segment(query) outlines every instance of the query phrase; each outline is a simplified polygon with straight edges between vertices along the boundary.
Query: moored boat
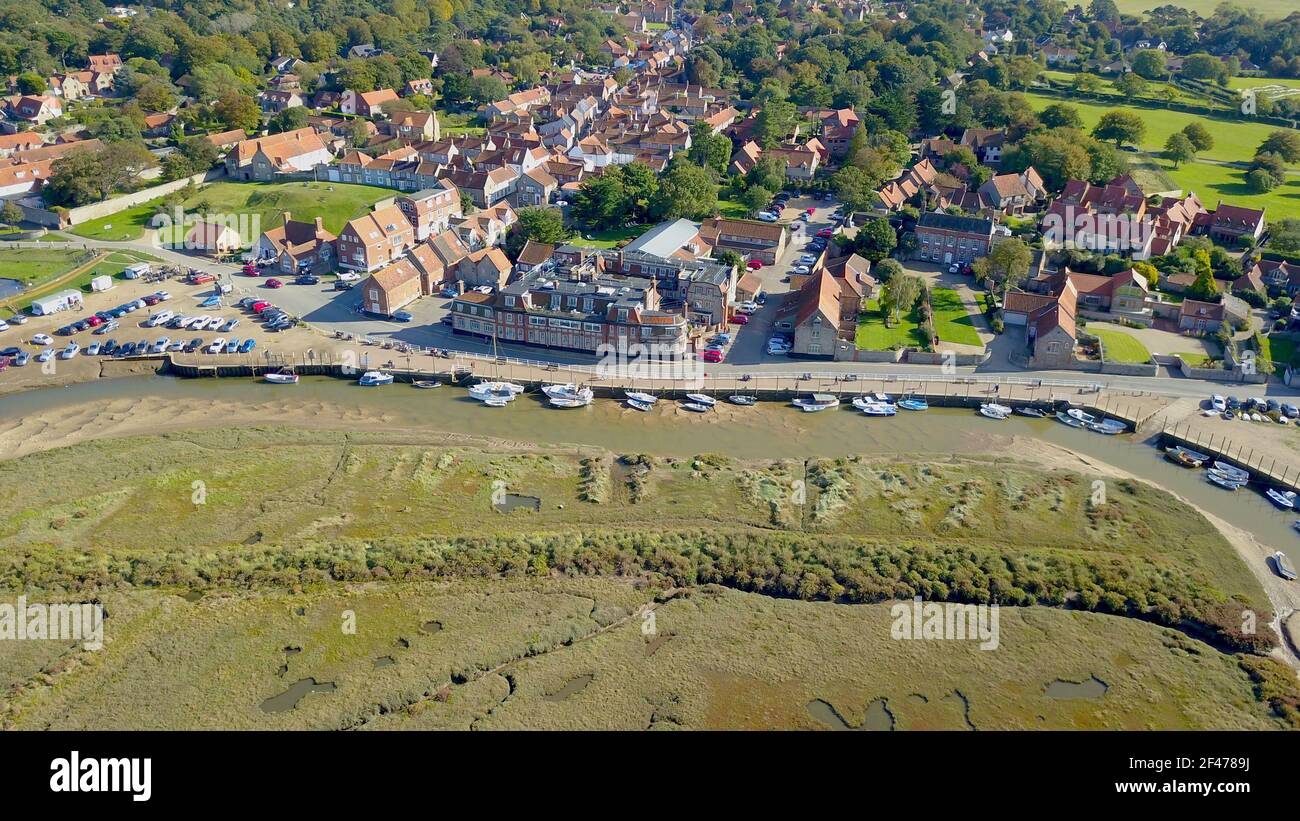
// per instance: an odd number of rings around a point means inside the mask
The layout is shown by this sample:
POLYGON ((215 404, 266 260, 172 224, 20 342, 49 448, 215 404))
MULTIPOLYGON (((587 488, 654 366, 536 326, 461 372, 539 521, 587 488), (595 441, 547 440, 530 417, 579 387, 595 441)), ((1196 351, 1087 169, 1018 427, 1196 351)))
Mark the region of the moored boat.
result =
POLYGON ((413 387, 423 389, 431 389, 440 387, 441 383, 437 381, 427 380, 417 380, 412 382, 413 387))
POLYGON ((1218 486, 1231 491, 1235 491, 1240 489, 1245 485, 1244 481, 1235 479, 1212 469, 1206 475, 1208 481, 1218 486))
POLYGON ((686 394, 686 398, 689 402, 701 405, 707 408, 711 408, 716 404, 716 400, 712 397, 705 394, 695 393, 686 394))
POLYGON ((484 406, 497 408, 507 406, 511 400, 501 396, 493 396, 482 399, 482 403, 484 406))
POLYGON ((1047 416, 1046 412, 1039 408, 1034 406, 1020 406, 1015 409, 1015 412, 1028 417, 1043 418, 1047 416))
POLYGON ((654 405, 650 403, 629 397, 626 400, 627 405, 632 408, 639 411, 646 412, 653 410, 654 405))
POLYGON ((297 384, 300 376, 288 368, 283 368, 279 371, 274 373, 269 373, 264 375, 264 379, 267 383, 274 384, 297 384))
POLYGON ((728 401, 733 404, 743 406, 750 406, 755 405, 757 401, 757 397, 751 395, 737 394, 728 397, 728 401))
POLYGON ((1127 431, 1127 425, 1119 420, 1111 419, 1102 419, 1087 425, 1090 430, 1106 435, 1116 435, 1127 431))
POLYGON ((510 402, 525 390, 522 386, 506 382, 481 382, 469 387, 470 397, 483 401, 494 398, 500 398, 510 402))
POLYGON ((643 392, 630 391, 625 393, 625 399, 632 400, 649 405, 653 405, 657 402, 657 397, 643 392))
POLYGON ((1066 412, 1069 416, 1082 422, 1086 425, 1097 423, 1098 421, 1096 417, 1078 408, 1069 408, 1066 412))
POLYGON ((1005 406, 993 404, 982 404, 979 408, 979 413, 986 417, 997 420, 1004 420, 1008 418, 1009 409, 1004 411, 1005 406))
POLYGON ((1078 419, 1069 415, 1064 412, 1058 412, 1055 417, 1061 422, 1071 427, 1080 428, 1084 427, 1085 423, 1078 419))
POLYGON ((1213 468, 1217 471, 1223 474, 1234 478, 1240 481, 1245 482, 1249 480, 1250 474, 1245 470, 1220 460, 1213 461, 1213 468))
POLYGON ((793 400, 793 404, 805 412, 817 412, 836 407, 840 404, 839 399, 833 395, 829 394, 814 393, 808 398, 797 398, 793 400))
POLYGON ((704 413, 711 410, 711 406, 697 402, 691 401, 682 403, 681 407, 686 410, 698 413, 704 413))
POLYGON ((899 408, 912 411, 923 411, 928 410, 928 403, 925 399, 909 397, 900 400, 896 403, 899 408))
POLYGON ((390 374, 379 371, 368 371, 363 374, 359 380, 359 384, 363 386, 381 386, 390 384, 394 381, 394 377, 390 374))
POLYGON ((550 397, 548 401, 550 406, 561 409, 570 409, 584 407, 593 403, 593 398, 589 396, 584 398, 582 397, 570 397, 557 396, 550 397))
POLYGON ((1271 488, 1266 491, 1267 497, 1278 507, 1282 509, 1290 510, 1295 508, 1296 493, 1293 491, 1286 491, 1284 492, 1271 488))
MULTIPOLYGON (((1289 558, 1282 551, 1277 551, 1272 556, 1274 562, 1275 570, 1281 577, 1287 580, 1293 581, 1297 579, 1297 574, 1294 567, 1289 558)), ((1300 527, 1300 522, 1296 524, 1300 527)))
POLYGON ((565 399, 590 401, 594 395, 590 388, 582 387, 571 384, 544 385, 541 390, 549 399, 565 399))

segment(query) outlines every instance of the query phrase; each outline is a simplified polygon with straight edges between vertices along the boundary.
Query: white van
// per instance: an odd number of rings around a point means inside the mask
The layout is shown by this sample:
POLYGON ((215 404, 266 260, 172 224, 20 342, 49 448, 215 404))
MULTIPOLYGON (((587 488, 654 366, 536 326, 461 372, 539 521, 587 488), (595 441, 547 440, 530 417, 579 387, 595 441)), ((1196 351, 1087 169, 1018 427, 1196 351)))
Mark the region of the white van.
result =
POLYGON ((175 313, 171 310, 166 309, 153 314, 146 324, 150 327, 156 327, 166 323, 175 317, 175 313))
POLYGON ((136 279, 150 273, 152 267, 147 263, 138 263, 129 266, 124 269, 123 276, 127 279, 136 279))

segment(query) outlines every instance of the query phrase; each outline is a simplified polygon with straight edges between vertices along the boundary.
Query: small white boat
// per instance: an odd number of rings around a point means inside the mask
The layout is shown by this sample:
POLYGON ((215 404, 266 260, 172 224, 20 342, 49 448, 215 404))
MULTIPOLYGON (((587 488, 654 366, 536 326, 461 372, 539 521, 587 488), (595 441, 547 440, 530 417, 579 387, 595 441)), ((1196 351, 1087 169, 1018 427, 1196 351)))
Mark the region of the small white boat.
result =
POLYGON ((1266 491, 1267 497, 1277 506, 1282 509, 1290 510, 1295 508, 1296 493, 1291 491, 1282 492, 1271 488, 1266 491))
POLYGON ((562 399, 585 400, 590 401, 594 395, 590 388, 580 387, 570 383, 569 384, 547 385, 541 388, 542 392, 550 399, 562 399))
POLYGON ((366 371, 359 380, 359 384, 363 386, 381 386, 393 383, 394 377, 390 374, 379 371, 366 371))
POLYGON ((437 381, 425 380, 416 380, 411 383, 415 388, 426 389, 431 389, 441 387, 441 383, 437 381))
POLYGON ((1047 413, 1041 409, 1033 406, 1020 406, 1015 409, 1015 413, 1030 417, 1039 418, 1043 418, 1047 416, 1047 413))
POLYGON ((869 395, 876 401, 883 404, 894 404, 894 401, 888 394, 880 392, 875 392, 869 395))
POLYGON ((651 403, 645 402, 641 400, 628 397, 626 401, 627 405, 639 411, 646 412, 653 410, 654 405, 651 403))
POLYGON ((489 407, 506 407, 511 400, 500 396, 493 396, 482 400, 482 405, 489 407))
POLYGON ((1235 491, 1241 489, 1246 483, 1211 468, 1206 474, 1207 480, 1218 486, 1231 491, 1235 491))
POLYGON ((514 397, 526 391, 524 386, 506 382, 491 381, 493 382, 481 382, 469 387, 469 394, 475 398, 482 399, 507 395, 514 397))
POLYGON ((1063 412, 1058 412, 1056 416, 1059 421, 1071 427, 1080 428, 1085 426, 1084 422, 1063 412))
POLYGON ((274 384, 297 384, 299 380, 299 375, 287 368, 277 372, 265 374, 264 379, 267 383, 274 384))
POLYGON ((755 405, 757 401, 757 397, 749 395, 737 394, 728 397, 728 401, 735 405, 746 406, 750 406, 755 405))
POLYGON ((698 413, 704 413, 711 410, 711 406, 696 402, 685 402, 680 406, 686 410, 698 413))
POLYGON ((1111 419, 1104 419, 1088 424, 1088 428, 1092 431, 1106 435, 1116 435, 1127 431, 1127 425, 1119 420, 1111 419))
POLYGON ((990 402, 983 405, 980 407, 988 407, 998 413, 1008 416, 1013 413, 1013 408, 1009 406, 1000 404, 995 402, 990 402))
POLYGON ((1247 482, 1250 477, 1249 472, 1223 461, 1217 460, 1213 462, 1213 468, 1218 472, 1242 482, 1247 482))
MULTIPOLYGON (((1297 574, 1294 567, 1287 556, 1282 551, 1277 551, 1272 556, 1274 563, 1276 572, 1284 579, 1293 581, 1297 579, 1297 574)), ((1300 529, 1300 522, 1296 522, 1298 529, 1300 529)))
POLYGON ((626 399, 635 401, 650 405, 654 405, 658 397, 642 392, 629 391, 631 392, 625 392, 626 399))
POLYGON ((581 398, 579 397, 565 397, 557 396, 549 398, 549 405, 555 408, 570 409, 584 407, 594 402, 592 397, 581 398))
POLYGON ((1003 410, 1004 406, 993 404, 984 404, 979 407, 980 415, 997 420, 1004 420, 1008 418, 1009 413, 1003 410))
POLYGON ((805 412, 817 412, 832 408, 838 407, 840 403, 839 399, 833 395, 829 394, 814 393, 808 398, 797 398, 793 400, 793 404, 805 412))
POLYGON ((1095 424, 1098 420, 1093 415, 1089 414, 1078 408, 1071 408, 1067 410, 1067 414, 1071 417, 1082 422, 1086 425, 1095 424))
POLYGON ((686 397, 689 402, 705 406, 707 408, 711 408, 716 404, 716 400, 712 397, 704 394, 696 393, 689 393, 686 397))

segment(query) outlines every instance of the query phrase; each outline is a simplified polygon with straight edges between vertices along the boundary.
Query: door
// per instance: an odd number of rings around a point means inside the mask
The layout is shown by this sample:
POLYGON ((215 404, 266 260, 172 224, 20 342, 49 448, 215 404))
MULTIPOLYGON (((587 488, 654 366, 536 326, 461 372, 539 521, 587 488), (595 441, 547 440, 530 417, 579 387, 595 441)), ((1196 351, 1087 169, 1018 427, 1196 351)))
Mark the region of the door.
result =
POLYGON ((952 262, 953 256, 952 252, 946 252, 944 258, 944 264, 951 264, 952 262))

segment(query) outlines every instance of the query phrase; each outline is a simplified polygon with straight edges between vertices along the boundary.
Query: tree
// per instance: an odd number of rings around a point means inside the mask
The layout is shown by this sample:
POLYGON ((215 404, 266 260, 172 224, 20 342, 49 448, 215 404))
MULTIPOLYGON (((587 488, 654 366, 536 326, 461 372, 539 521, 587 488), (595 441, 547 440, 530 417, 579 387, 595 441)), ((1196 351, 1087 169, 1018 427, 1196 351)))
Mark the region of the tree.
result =
POLYGON ((870 209, 874 203, 878 183, 870 178, 863 170, 854 166, 846 166, 835 173, 831 182, 837 197, 849 211, 864 211, 870 209))
POLYGON ((910 312, 919 298, 923 289, 923 283, 920 277, 913 275, 891 276, 882 289, 881 306, 897 321, 900 315, 910 312))
POLYGON ((235 91, 228 91, 221 96, 213 107, 213 112, 229 130, 237 130, 252 131, 260 125, 261 117, 260 109, 253 99, 235 91))
POLYGON ((1214 279, 1212 270, 1208 266, 1199 271, 1187 292, 1190 297, 1202 301, 1217 301, 1219 296, 1218 287, 1214 279))
POLYGON ((25 72, 17 76, 15 81, 18 91, 22 94, 30 95, 41 94, 45 92, 47 83, 44 77, 37 73, 33 72, 25 72))
POLYGON ((1132 267, 1134 272, 1142 276, 1147 282, 1151 289, 1156 289, 1159 283, 1159 271, 1155 266, 1148 262, 1135 262, 1132 267))
POLYGON ((673 219, 683 217, 690 219, 702 219, 716 214, 718 207, 718 187, 709 171, 693 163, 675 160, 670 166, 660 182, 658 190, 651 205, 651 213, 657 219, 673 219))
POLYGON ((562 213, 557 209, 542 207, 525 207, 517 212, 517 221, 511 228, 506 240, 506 252, 511 259, 516 259, 526 242, 530 241, 557 245, 567 241, 570 232, 564 226, 562 213))
POLYGON ((1184 58, 1181 74, 1186 77, 1214 82, 1225 86, 1230 76, 1228 66, 1217 57, 1204 52, 1200 52, 1184 58))
POLYGON ((872 272, 876 280, 883 283, 904 274, 905 270, 900 262, 892 258, 888 258, 880 261, 873 267, 872 272))
POLYGON ((1059 128, 1068 128, 1080 130, 1084 127, 1082 118, 1077 108, 1073 106, 1061 103, 1053 103, 1044 108, 1039 117, 1043 125, 1050 129, 1059 128))
POLYGON ((1276 154, 1288 163, 1300 163, 1300 132, 1292 130, 1275 130, 1261 143, 1256 153, 1269 153, 1276 154))
POLYGON ((1259 152, 1253 159, 1248 169, 1248 176, 1258 171, 1263 173, 1270 177, 1272 185, 1268 190, 1285 183, 1287 176, 1287 170, 1286 165, 1282 157, 1275 153, 1269 152, 1259 152))
POLYGON ((1270 237, 1269 244, 1271 248, 1286 254, 1295 254, 1300 253, 1300 219, 1294 218, 1287 218, 1270 223, 1269 228, 1270 237))
POLYGON ((10 226, 17 226, 24 220, 25 216, 21 207, 16 203, 10 200, 5 200, 3 207, 0 207, 0 222, 10 226))
POLYGON ((753 134, 756 141, 765 149, 785 140, 794 130, 798 112, 794 104, 784 100, 773 99, 764 104, 754 121, 753 134))
POLYGON ((696 164, 719 174, 725 174, 728 169, 732 152, 732 143, 727 137, 714 133, 708 123, 698 122, 692 126, 692 144, 687 157, 696 164))
POLYGON ((1072 82, 1074 88, 1079 91, 1086 93, 1094 93, 1101 88, 1102 82, 1100 78, 1088 72, 1081 72, 1076 74, 1072 82))
POLYGON ((1020 238, 1009 238, 994 244, 988 255, 975 260, 972 266, 977 279, 988 281, 995 290, 1004 293, 1011 285, 1019 282, 1026 275, 1033 260, 1033 251, 1020 238))
POLYGON ((338 55, 339 47, 337 40, 329 31, 316 31, 306 36, 301 43, 301 50, 304 59, 310 62, 325 62, 338 55))
POLYGON ((1104 113, 1091 133, 1099 140, 1113 141, 1117 147, 1125 143, 1136 144, 1140 143, 1145 133, 1145 123, 1141 116, 1134 112, 1117 109, 1104 113))
POLYGON ((1182 132, 1189 140, 1196 151, 1199 152, 1207 151, 1213 148, 1215 143, 1214 138, 1206 127, 1201 123, 1195 121, 1187 124, 1183 129, 1182 132))
POLYGON ((1273 191, 1279 184, 1276 178, 1263 169, 1255 169, 1246 173, 1246 183, 1248 187, 1252 192, 1261 194, 1273 191))
POLYGON ((1174 167, 1178 168, 1181 164, 1195 158, 1196 150, 1189 138, 1181 132, 1174 132, 1167 140, 1164 147, 1164 156, 1174 163, 1174 167))
POLYGON ((760 185, 752 185, 744 190, 740 197, 740 202, 751 212, 756 212, 762 209, 774 196, 774 192, 760 185))
POLYGON ((285 109, 271 117, 268 123, 268 132, 274 134, 297 130, 306 126, 307 122, 307 109, 302 106, 298 106, 285 109))
POLYGON ((854 244, 856 252, 874 263, 884 259, 892 252, 897 245, 897 237, 894 229, 886 218, 878 218, 871 221, 862 226, 855 238, 854 244))
POLYGON ((1164 78, 1167 74, 1165 52, 1157 49, 1145 49, 1137 52, 1132 61, 1133 72, 1148 80, 1159 80, 1164 78))
POLYGON ((1099 23, 1115 24, 1120 21, 1120 13, 1115 0, 1091 0, 1088 9, 1088 20, 1099 23))
POLYGON ((1127 72, 1114 81, 1115 88, 1127 97, 1138 97, 1145 93, 1149 87, 1149 83, 1140 75, 1135 72, 1127 72))
POLYGON ((779 191, 785 185, 786 169, 784 161, 777 156, 767 155, 760 158, 745 176, 744 183, 747 188, 757 186, 767 190, 770 196, 771 192, 779 191))
POLYGON ((154 157, 140 142, 118 141, 107 143, 100 148, 77 150, 53 162, 51 174, 42 193, 47 202, 54 205, 73 206, 106 199, 114 193, 129 190, 136 186, 145 172, 158 164, 154 157))

